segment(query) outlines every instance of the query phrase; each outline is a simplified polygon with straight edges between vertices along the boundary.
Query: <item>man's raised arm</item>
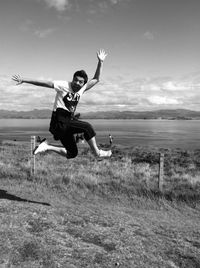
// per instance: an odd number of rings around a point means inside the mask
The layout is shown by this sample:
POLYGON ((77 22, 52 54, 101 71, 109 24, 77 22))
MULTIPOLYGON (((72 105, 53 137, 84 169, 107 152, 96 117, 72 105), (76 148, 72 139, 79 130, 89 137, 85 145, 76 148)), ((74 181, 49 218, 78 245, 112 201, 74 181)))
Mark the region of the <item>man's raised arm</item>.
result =
POLYGON ((19 85, 23 83, 27 83, 32 84, 37 86, 46 87, 53 88, 54 86, 53 82, 49 81, 41 80, 35 80, 27 78, 24 78, 18 75, 14 75, 13 77, 12 75, 12 80, 16 81, 17 83, 17 85, 19 85))
POLYGON ((86 91, 93 87, 93 86, 99 82, 101 73, 102 71, 103 63, 107 55, 107 53, 103 50, 99 50, 97 53, 98 62, 96 71, 94 76, 87 84, 86 91))

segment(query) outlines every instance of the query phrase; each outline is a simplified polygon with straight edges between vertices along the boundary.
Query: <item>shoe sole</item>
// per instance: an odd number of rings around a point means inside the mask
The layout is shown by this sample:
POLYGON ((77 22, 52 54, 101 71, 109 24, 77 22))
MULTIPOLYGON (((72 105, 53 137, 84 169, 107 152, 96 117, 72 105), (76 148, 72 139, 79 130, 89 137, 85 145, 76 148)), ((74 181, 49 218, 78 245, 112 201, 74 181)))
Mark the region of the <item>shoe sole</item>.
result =
POLYGON ((41 140, 39 145, 35 147, 32 153, 34 155, 38 154, 36 153, 35 153, 38 148, 41 144, 42 143, 47 140, 45 139, 47 138, 45 138, 41 140))

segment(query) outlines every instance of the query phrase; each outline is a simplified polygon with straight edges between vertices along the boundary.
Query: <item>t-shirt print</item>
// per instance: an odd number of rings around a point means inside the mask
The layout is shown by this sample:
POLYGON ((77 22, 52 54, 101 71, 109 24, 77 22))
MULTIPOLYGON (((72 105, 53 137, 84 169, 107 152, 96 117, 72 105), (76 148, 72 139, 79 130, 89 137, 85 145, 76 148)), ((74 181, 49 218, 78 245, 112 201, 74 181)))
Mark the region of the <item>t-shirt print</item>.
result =
POLYGON ((63 99, 63 101, 67 109, 72 113, 74 113, 76 109, 76 107, 80 98, 80 95, 78 93, 68 92, 67 93, 63 99))

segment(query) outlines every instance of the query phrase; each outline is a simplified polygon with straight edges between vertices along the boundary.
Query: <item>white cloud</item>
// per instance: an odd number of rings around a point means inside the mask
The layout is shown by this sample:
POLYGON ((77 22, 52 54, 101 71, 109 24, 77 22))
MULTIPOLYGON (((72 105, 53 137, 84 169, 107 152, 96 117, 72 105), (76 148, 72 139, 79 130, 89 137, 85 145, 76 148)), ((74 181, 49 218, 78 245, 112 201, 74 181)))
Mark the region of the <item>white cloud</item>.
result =
POLYGON ((53 28, 38 28, 36 25, 36 23, 30 20, 26 20, 21 26, 20 29, 24 32, 32 33, 34 35, 40 38, 45 38, 51 34, 57 29, 53 28))
POLYGON ((121 1, 119 0, 110 0, 110 3, 115 5, 116 4, 117 4, 121 1))
POLYGON ((62 14, 64 11, 68 10, 72 10, 78 12, 83 12, 83 11, 91 15, 93 15, 99 13, 103 13, 107 12, 108 8, 118 4, 124 4, 128 3, 133 0, 130 0, 83 0, 38 0, 36 1, 44 2, 47 6, 49 8, 53 8, 55 9, 62 14))
POLYGON ((56 30, 53 28, 49 28, 47 29, 39 29, 34 31, 34 34, 40 38, 45 38, 54 32, 56 30))
POLYGON ((157 92, 161 91, 161 88, 159 84, 151 83, 153 84, 149 83, 151 84, 147 83, 144 83, 146 84, 142 84, 140 87, 143 92, 147 91, 150 92, 157 92))
POLYGON ((128 3, 134 0, 109 0, 107 1, 114 5, 121 3, 124 4, 124 3, 128 3))
MULTIPOLYGON (((113 6, 115 6, 119 4, 121 4, 121 6, 133 0, 97 0, 85 0, 85 5, 87 5, 86 12, 91 15, 102 14, 106 13, 107 12, 109 8, 113 8, 113 6)), ((91 22, 91 20, 88 20, 88 22, 91 22)))
POLYGON ((171 91, 182 90, 187 90, 191 85, 187 83, 179 82, 172 81, 168 81, 162 84, 162 88, 165 90, 171 91))
MULTIPOLYGON (((140 110, 168 108, 182 108, 200 110, 199 105, 200 94, 199 83, 195 84, 190 81, 175 80, 165 77, 150 78, 128 79, 127 76, 115 77, 112 76, 112 79, 108 77, 97 85, 95 88, 86 92, 81 99, 78 110, 81 112, 85 111, 100 110, 140 110)), ((31 85, 25 84, 16 87, 14 80, 12 82, 11 78, 4 75, 0 75, 0 90, 1 94, 0 105, 0 109, 13 109, 30 110, 36 108, 40 109, 45 108, 51 109, 53 105, 55 94, 54 90, 42 88, 41 89, 31 85)))
POLYGON ((154 40, 154 38, 155 38, 153 33, 149 31, 148 31, 143 34, 143 38, 147 40, 154 40))
POLYGON ((180 104, 180 102, 176 99, 166 97, 158 96, 151 96, 146 99, 148 99, 150 103, 159 105, 162 104, 166 105, 169 104, 167 105, 172 104, 180 104))
POLYGON ((26 84, 16 85, 16 84, 12 79, 11 81, 11 77, 0 75, 0 90, 1 94, 0 103, 0 109, 17 110, 31 110, 36 108, 40 109, 47 108, 51 109, 53 105, 53 102, 55 94, 55 93, 53 89, 52 91, 48 89, 46 91, 43 87, 41 90, 35 86, 26 84))
POLYGON ((71 7, 71 3, 70 5, 69 0, 44 0, 45 2, 48 6, 48 7, 53 8, 57 9, 56 10, 61 12, 65 10, 70 8, 71 7))

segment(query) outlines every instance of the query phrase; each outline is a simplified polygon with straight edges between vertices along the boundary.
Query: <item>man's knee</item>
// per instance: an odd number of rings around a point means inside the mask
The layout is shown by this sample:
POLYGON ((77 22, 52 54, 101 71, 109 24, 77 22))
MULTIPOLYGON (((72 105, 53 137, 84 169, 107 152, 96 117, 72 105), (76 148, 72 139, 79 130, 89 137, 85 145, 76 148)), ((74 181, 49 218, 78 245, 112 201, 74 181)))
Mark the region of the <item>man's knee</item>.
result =
POLYGON ((84 134, 84 137, 86 141, 90 140, 90 139, 96 135, 96 134, 91 124, 87 122, 86 122, 84 134))

